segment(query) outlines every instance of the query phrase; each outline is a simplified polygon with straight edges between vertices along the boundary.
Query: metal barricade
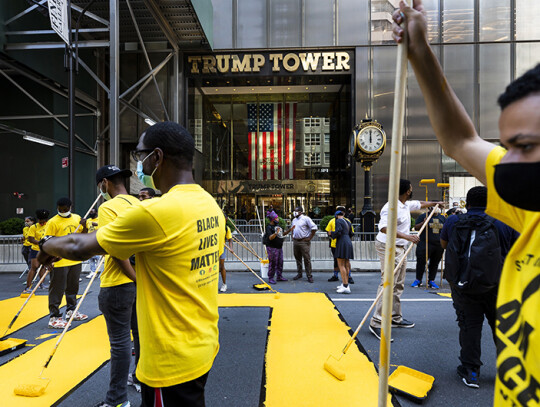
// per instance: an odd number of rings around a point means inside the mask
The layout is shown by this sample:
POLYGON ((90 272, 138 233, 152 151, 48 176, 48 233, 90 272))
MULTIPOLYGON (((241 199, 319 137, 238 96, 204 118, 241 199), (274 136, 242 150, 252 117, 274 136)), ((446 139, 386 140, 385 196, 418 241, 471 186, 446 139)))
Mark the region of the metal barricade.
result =
POLYGON ((25 262, 21 252, 23 235, 0 235, 0 264, 24 264, 25 262))

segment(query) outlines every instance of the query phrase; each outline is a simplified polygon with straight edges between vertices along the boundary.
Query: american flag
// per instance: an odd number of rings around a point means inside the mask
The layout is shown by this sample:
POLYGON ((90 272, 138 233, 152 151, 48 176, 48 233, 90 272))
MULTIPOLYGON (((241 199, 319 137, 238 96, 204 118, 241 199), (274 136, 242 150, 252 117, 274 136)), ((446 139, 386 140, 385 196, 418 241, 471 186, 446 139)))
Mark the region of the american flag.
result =
POLYGON ((249 169, 249 178, 261 180, 266 179, 293 179, 295 174, 295 144, 296 132, 295 128, 296 110, 296 103, 286 103, 283 110, 283 103, 266 103, 262 104, 248 104, 249 169))

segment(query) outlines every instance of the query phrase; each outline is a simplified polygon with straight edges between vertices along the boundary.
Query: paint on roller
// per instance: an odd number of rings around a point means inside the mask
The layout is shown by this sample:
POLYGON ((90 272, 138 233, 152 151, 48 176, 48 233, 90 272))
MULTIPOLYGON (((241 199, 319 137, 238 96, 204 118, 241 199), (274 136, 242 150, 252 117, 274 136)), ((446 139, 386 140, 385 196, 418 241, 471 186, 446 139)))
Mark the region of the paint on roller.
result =
POLYGON ((434 377, 419 371, 403 366, 399 366, 389 377, 389 385, 391 389, 404 395, 420 401, 426 398, 434 383, 434 377))
POLYGON ((269 290, 269 288, 266 284, 262 284, 263 283, 259 284, 253 284, 253 288, 259 291, 269 290))
POLYGON ((0 356, 2 356, 8 353, 19 349, 25 346, 27 339, 22 339, 10 338, 0 342, 0 356))
POLYGON ((38 397, 43 395, 51 379, 43 378, 37 378, 33 382, 17 385, 14 390, 14 394, 18 396, 31 397, 38 397))
POLYGON ((330 355, 326 362, 324 364, 324 369, 330 373, 340 381, 344 381, 346 378, 346 374, 338 365, 339 359, 337 359, 331 355, 330 355))
POLYGON ((420 185, 427 184, 433 184, 437 181, 434 179, 421 179, 420 181, 420 185))

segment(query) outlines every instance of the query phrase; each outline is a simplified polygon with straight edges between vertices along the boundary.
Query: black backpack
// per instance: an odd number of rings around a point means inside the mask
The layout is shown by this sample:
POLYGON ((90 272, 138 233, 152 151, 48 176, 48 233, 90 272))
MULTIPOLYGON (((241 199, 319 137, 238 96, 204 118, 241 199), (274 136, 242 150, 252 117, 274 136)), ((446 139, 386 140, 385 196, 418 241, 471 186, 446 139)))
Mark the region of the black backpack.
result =
POLYGON ((475 215, 461 214, 453 227, 452 233, 446 251, 445 278, 463 292, 474 294, 483 293, 496 286, 499 282, 502 268, 502 257, 498 231, 495 225, 495 220, 487 215, 475 215))

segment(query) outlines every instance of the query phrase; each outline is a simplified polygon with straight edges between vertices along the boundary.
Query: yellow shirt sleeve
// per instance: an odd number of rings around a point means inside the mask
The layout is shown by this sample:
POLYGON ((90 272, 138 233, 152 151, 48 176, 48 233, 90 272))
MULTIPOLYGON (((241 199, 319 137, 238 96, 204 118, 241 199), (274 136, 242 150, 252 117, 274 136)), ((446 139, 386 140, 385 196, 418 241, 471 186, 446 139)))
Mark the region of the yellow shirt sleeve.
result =
POLYGON ((101 213, 99 217, 100 228, 96 231, 96 237, 100 246, 110 255, 123 260, 129 258, 132 254, 144 251, 149 251, 160 246, 166 237, 161 227, 143 206, 138 206, 116 218, 114 221, 106 225, 101 225, 101 213))
POLYGON ((508 225, 517 231, 521 233, 523 229, 526 211, 524 211, 509 204, 502 199, 497 192, 494 183, 494 179, 495 165, 499 164, 506 153, 506 149, 499 147, 495 147, 490 153, 486 161, 486 171, 488 194, 488 201, 486 213, 508 225))
POLYGON ((227 225, 226 227, 226 235, 225 239, 228 240, 232 239, 232 234, 230 229, 227 225))

